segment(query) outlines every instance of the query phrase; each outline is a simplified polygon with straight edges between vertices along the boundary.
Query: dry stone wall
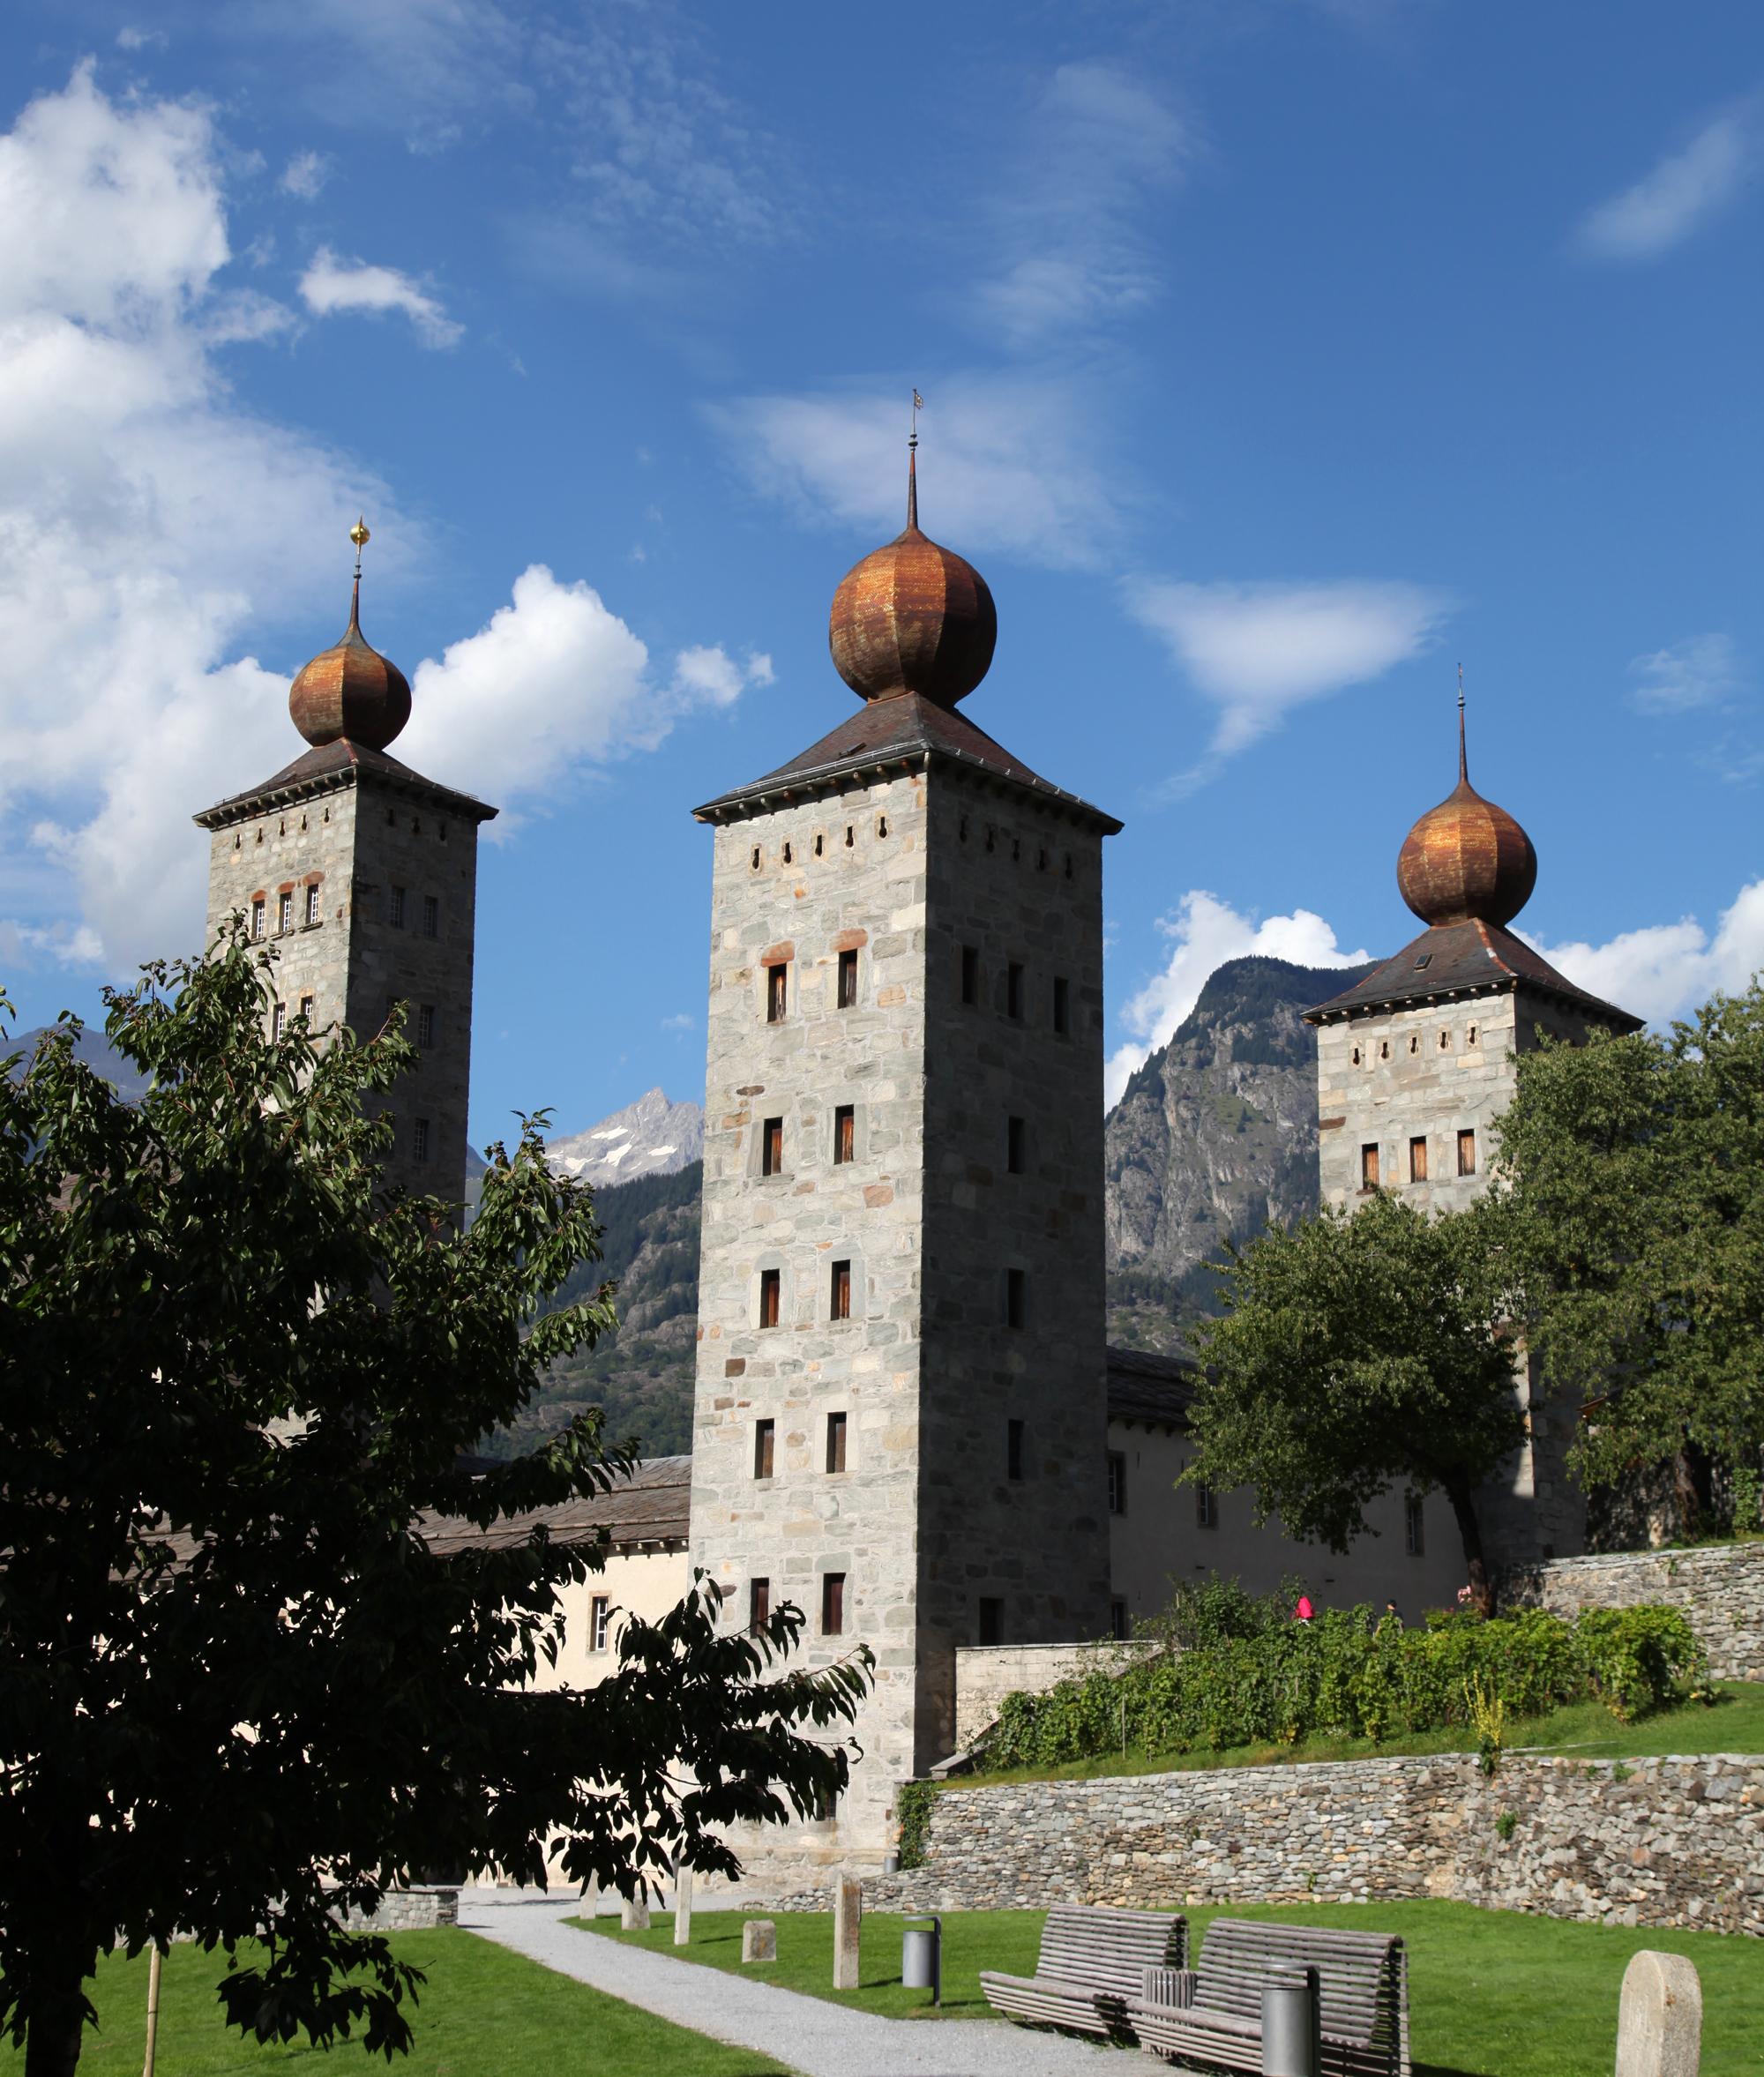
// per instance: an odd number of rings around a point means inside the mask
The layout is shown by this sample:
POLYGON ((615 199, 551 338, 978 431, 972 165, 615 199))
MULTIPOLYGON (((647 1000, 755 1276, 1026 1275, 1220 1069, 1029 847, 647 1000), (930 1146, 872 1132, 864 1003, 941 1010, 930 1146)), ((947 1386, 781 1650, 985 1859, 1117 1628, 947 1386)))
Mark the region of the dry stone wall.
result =
POLYGON ((1764 1757, 1722 1755, 1614 1762, 1510 1754, 1491 1779, 1468 1757, 1450 1755, 990 1787, 949 1791, 936 1798, 922 1868, 864 1882, 866 1908, 914 1911, 1043 1907, 1062 1901, 1160 1909, 1224 1901, 1443 1898, 1611 1924, 1699 1927, 1764 1937, 1764 1757))
POLYGON ((1503 1575, 1500 1592, 1504 1605, 1538 1606, 1571 1619, 1582 1607, 1622 1608, 1644 1603, 1667 1603, 1685 1610, 1710 1657, 1711 1672, 1722 1678, 1764 1679, 1764 1540, 1728 1546, 1581 1557, 1510 1571, 1503 1575))

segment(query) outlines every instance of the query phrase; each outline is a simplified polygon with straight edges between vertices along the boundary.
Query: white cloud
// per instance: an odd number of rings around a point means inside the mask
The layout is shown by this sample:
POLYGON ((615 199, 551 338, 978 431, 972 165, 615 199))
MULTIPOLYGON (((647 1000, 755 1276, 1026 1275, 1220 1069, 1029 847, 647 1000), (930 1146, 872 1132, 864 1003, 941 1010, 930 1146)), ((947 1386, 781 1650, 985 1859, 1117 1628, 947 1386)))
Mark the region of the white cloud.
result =
POLYGON ((1428 648, 1454 603, 1444 592, 1402 582, 1193 584, 1159 579, 1134 579, 1125 588, 1132 616, 1161 639, 1194 688, 1219 711, 1205 762, 1170 783, 1172 793, 1185 792, 1211 775, 1218 763, 1279 726, 1289 708, 1376 677, 1428 648))
POLYGON ((388 266, 338 258, 327 246, 318 249, 300 283, 300 294, 310 310, 320 316, 354 312, 372 314, 401 313, 411 320, 423 345, 437 348, 453 346, 463 334, 463 326, 448 317, 441 303, 409 276, 388 266))
POLYGON ((1681 151, 1663 156, 1639 182, 1590 211, 1579 228, 1581 249, 1596 258, 1620 261, 1652 260, 1680 244, 1732 198, 1757 163, 1753 123, 1749 112, 1729 112, 1708 123, 1681 151))
POLYGON ((1666 648, 1636 656, 1628 669, 1635 684, 1632 697, 1633 704, 1645 713, 1673 714, 1720 706, 1739 684, 1739 673, 1734 645, 1727 634, 1715 632, 1692 637, 1666 648))
POLYGON ((661 1028, 667 1031, 684 1033, 696 1028, 698 1020, 691 1013, 679 1012, 661 1019, 661 1028))
POLYGON ((62 923, 47 927, 25 924, 0 918, 0 964, 13 969, 34 967, 47 960, 64 967, 93 967, 101 963, 103 947, 95 932, 89 926, 62 923))
POLYGON ((1581 942, 1549 946, 1521 931, 1567 979, 1604 1000, 1658 1024, 1688 1013, 1718 990, 1730 993, 1742 990, 1764 965, 1764 878, 1745 885, 1720 918, 1713 936, 1693 917, 1625 932, 1598 946, 1581 942))
POLYGON ((300 199, 315 199, 329 180, 333 162, 326 154, 310 149, 294 155, 284 168, 278 183, 281 191, 300 199))
POLYGON ((116 41, 120 49, 131 53, 153 47, 164 48, 168 41, 163 30, 147 29, 131 25, 125 25, 118 30, 116 41))
MULTIPOLYGON (((1047 567, 1091 566, 1120 529, 1123 502, 1099 462, 1107 448, 1082 383, 1035 377, 963 374, 925 385, 930 408, 922 422, 920 502, 922 525, 936 539, 975 557, 993 549, 1047 567)), ((899 533, 905 519, 905 414, 900 392, 876 390, 750 397, 706 409, 751 486, 811 522, 832 523, 871 546, 899 533)))
POLYGON ((1158 291, 1157 255, 1143 222, 1151 199, 1175 183, 1192 152, 1188 132, 1143 78, 1097 61, 1063 64, 1053 72, 1030 122, 1030 141, 1020 155, 1005 194, 994 209, 988 244, 1003 251, 1005 264, 979 280, 975 292, 982 319, 1017 349, 1056 335, 1080 332, 1145 306, 1158 291))
POLYGON ((394 753, 429 775, 517 811, 488 826, 490 836, 505 835, 519 824, 519 810, 558 796, 577 767, 656 745, 687 713, 729 706, 746 686, 771 683, 773 667, 764 655, 736 663, 720 646, 684 649, 665 677, 653 670, 647 646, 586 582, 560 583, 549 568, 534 564, 515 579, 511 604, 499 609, 482 629, 449 646, 439 660, 424 660, 413 675, 413 717, 394 753))
POLYGON ((1119 1045, 1108 1061, 1105 1074, 1105 1103, 1112 1108, 1133 1072, 1170 1038, 1191 1012, 1208 975, 1225 960, 1256 954, 1310 967, 1351 966, 1369 960, 1366 951, 1342 951, 1331 927, 1319 915, 1303 908, 1256 922, 1205 890, 1192 890, 1181 897, 1176 909, 1160 920, 1158 930, 1170 942, 1167 962, 1127 1001, 1120 1020, 1132 1037, 1119 1045))

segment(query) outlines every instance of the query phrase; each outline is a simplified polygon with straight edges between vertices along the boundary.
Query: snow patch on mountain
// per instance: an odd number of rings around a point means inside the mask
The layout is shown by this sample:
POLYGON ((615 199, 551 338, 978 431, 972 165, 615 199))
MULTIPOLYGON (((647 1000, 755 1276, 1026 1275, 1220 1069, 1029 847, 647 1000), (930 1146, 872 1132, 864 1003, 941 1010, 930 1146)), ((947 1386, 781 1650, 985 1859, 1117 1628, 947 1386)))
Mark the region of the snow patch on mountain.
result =
POLYGON ((704 1113, 693 1102, 671 1102, 659 1086, 648 1091, 634 1103, 575 1134, 552 1141, 548 1151, 555 1169, 590 1184, 629 1180, 635 1177, 677 1172, 702 1156, 704 1113))

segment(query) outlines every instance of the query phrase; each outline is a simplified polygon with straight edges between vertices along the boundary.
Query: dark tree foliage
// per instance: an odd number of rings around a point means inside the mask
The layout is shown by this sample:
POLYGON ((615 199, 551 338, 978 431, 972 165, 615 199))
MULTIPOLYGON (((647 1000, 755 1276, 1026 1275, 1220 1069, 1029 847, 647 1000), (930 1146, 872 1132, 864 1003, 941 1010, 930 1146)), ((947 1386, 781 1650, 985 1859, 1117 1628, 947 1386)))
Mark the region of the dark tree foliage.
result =
POLYGON ((182 1927, 228 1958, 217 1990, 230 2022, 262 2040, 355 2036, 388 2055, 407 2046, 418 1974, 341 1918, 422 1869, 490 1870, 539 1881, 553 1841, 571 1877, 632 1888, 673 1861, 732 1873, 722 1826, 821 1811, 847 1779, 845 1730, 867 1678, 865 1657, 818 1673, 781 1667, 803 1619, 790 1608, 751 1638, 723 1630, 704 1586, 658 1624, 628 1620, 613 1677, 588 1692, 535 1690, 533 1677, 557 1644, 560 1590, 601 1565, 598 1550, 557 1547, 522 1513, 603 1490, 623 1467, 584 1418, 534 1455, 473 1478, 456 1461, 475 1437, 514 1416, 549 1363, 608 1329, 610 1308, 596 1289, 562 1310, 541 1309, 596 1245, 589 1192, 549 1173, 534 1122, 512 1154, 492 1147, 477 1222, 462 1236, 442 1206, 385 1192, 379 1173, 390 1127, 378 1112, 415 1057, 400 1035, 265 1038, 269 959, 234 939, 206 962, 149 968, 138 990, 109 998, 108 1040, 150 1086, 130 1105, 79 1061, 71 1023, 0 1077, 0 2022, 26 2044, 27 2077, 68 2077, 93 2013, 83 1987, 105 1949, 163 1942, 182 1927), (437 1514, 497 1532, 442 1557, 422 1535, 437 1514), (233 1952, 255 1935, 265 1945, 249 1968, 233 1952))
POLYGON ((1204 1369, 1191 1413, 1196 1448, 1183 1478, 1222 1488, 1253 1487, 1258 1523, 1277 1512, 1288 1532, 1341 1551, 1366 1530, 1365 1505, 1396 1484, 1443 1492, 1454 1511, 1474 1597, 1486 1613, 1492 1602, 1475 1499, 1476 1489, 1523 1439, 1508 1323, 1518 1311, 1497 1209, 1485 1202, 1431 1221, 1386 1193, 1349 1216, 1330 1211, 1234 1250, 1222 1277, 1228 1311, 1194 1331, 1204 1369))
POLYGON ((1754 1466, 1764 1442, 1764 984, 1756 979, 1744 994, 1715 998, 1669 1035, 1596 1035, 1585 1048, 1548 1044, 1520 1058, 1516 1098, 1498 1127, 1500 1162, 1512 1184, 1512 1214, 1533 1311, 1532 1337, 1554 1386, 1589 1403, 1576 1448, 1582 1479, 1612 1485, 1641 1468, 1676 1461, 1683 1503, 1693 1523, 1709 1505, 1711 1465, 1754 1466))

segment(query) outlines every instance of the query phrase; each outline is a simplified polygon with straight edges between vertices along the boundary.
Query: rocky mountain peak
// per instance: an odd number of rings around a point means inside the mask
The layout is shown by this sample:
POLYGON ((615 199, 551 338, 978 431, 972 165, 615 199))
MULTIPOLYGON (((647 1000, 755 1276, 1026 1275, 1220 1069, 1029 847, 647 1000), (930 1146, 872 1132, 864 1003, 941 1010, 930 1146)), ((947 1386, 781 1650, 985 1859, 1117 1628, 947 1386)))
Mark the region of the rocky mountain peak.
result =
POLYGON ((548 1152, 554 1169, 594 1185, 627 1182, 634 1177, 675 1173, 701 1158, 703 1147, 703 1111, 696 1102, 672 1102, 658 1085, 634 1102, 576 1133, 549 1141, 548 1152))

